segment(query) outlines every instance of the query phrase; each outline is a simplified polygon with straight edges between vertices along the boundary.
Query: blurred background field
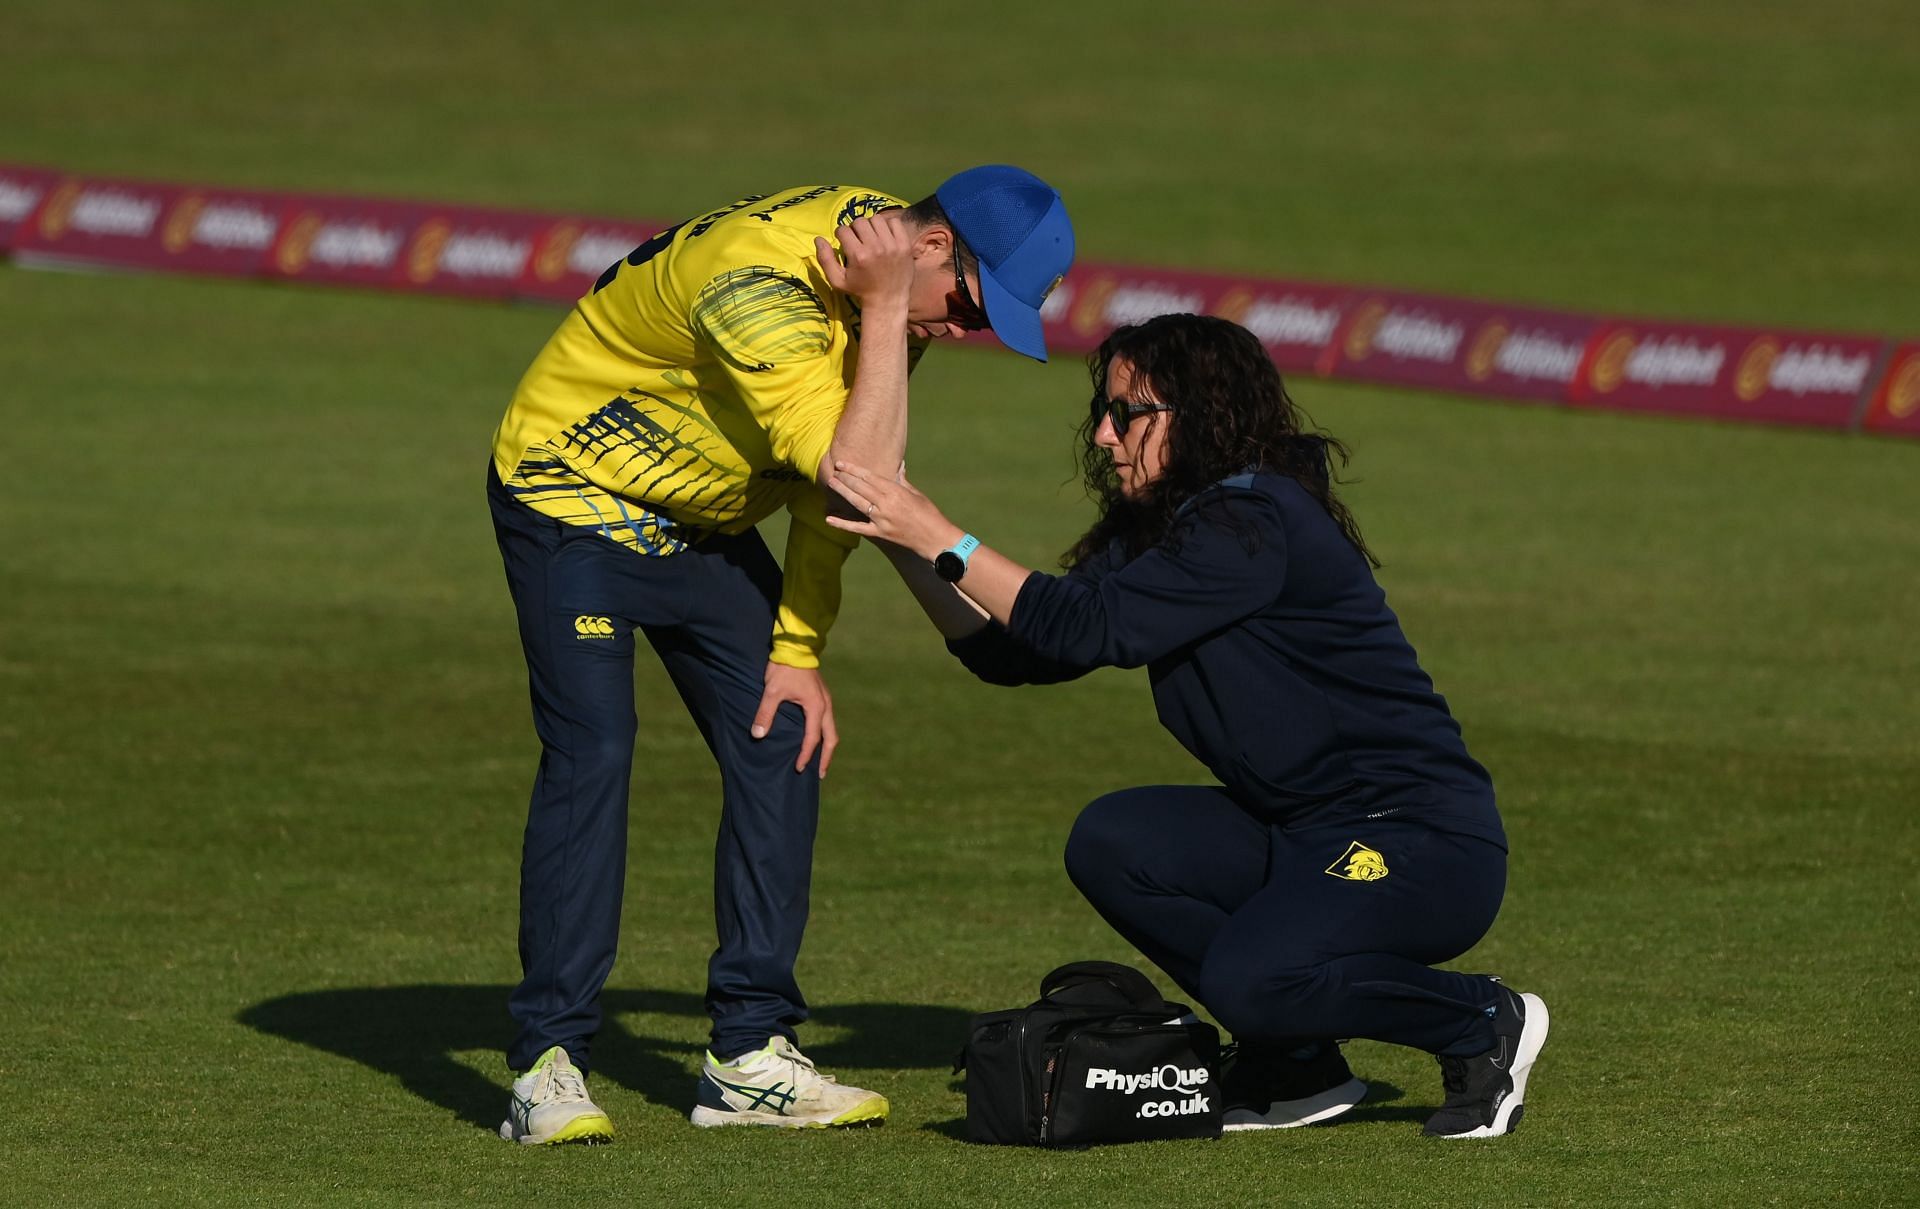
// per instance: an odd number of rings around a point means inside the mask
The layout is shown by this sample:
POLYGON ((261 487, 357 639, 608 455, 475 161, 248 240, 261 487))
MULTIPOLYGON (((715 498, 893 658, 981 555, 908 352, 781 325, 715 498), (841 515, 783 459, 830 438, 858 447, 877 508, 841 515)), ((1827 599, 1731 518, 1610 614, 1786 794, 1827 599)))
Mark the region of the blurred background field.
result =
MULTIPOLYGON (((15 1107, 0 1138, 0 1203, 420 1204, 460 1202, 922 1204, 1913 1203, 1920 772, 1920 446, 1908 442, 1487 404, 1299 379, 1294 393, 1356 452, 1350 496, 1408 632, 1500 787, 1514 853, 1507 909, 1465 968, 1496 970, 1548 998, 1556 1023, 1519 1134, 1490 1144, 1436 1145, 1417 1134, 1440 1089, 1429 1059, 1362 1042, 1348 1054, 1379 1095, 1340 1127, 1074 1154, 980 1150, 955 1139, 964 1101, 947 1069, 971 1012, 1023 1003, 1046 968, 1073 957, 1130 958, 1064 881, 1058 849, 1078 805, 1114 786, 1203 775, 1155 724, 1143 676, 1112 671, 1063 688, 1010 693, 972 683, 946 656, 878 557, 856 556, 829 667, 845 743, 829 780, 803 979, 817 1010, 808 1050, 895 1103, 883 1130, 804 1136, 697 1132, 684 1122, 699 1054, 717 776, 663 676, 645 667, 639 694, 656 761, 636 790, 626 933, 594 1086, 622 1132, 616 1147, 527 1154, 499 1143, 519 832, 535 753, 519 653, 479 486, 492 425, 559 312, 220 281, 0 271, 0 439, 15 467, 0 515, 0 1076, 15 1107)), ((958 166, 1019 162, 1064 189, 1088 257, 1391 285, 1633 314, 1920 336, 1912 199, 1920 189, 1920 42, 1907 4, 1612 3, 1008 5, 831 12, 756 5, 569 10, 502 4, 15 3, 0 15, 0 160, 117 174, 670 218, 764 188, 834 179, 920 196, 958 166)), ((1084 369, 943 347, 915 375, 914 478, 989 543, 1047 566, 1089 515, 1068 475, 1084 369)))

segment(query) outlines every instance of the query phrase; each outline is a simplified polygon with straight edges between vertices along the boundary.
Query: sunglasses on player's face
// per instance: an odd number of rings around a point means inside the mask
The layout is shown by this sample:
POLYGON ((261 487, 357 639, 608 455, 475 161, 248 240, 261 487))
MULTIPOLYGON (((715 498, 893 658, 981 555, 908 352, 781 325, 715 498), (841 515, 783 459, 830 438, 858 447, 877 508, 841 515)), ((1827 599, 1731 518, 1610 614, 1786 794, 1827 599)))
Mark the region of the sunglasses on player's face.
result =
POLYGON ((1175 409, 1169 404, 1158 402, 1137 402, 1121 398, 1108 398, 1097 396, 1092 400, 1095 426, 1103 414, 1111 423, 1116 436, 1124 436, 1133 418, 1156 412, 1168 412, 1175 409))
POLYGON ((990 322, 983 310, 975 301, 968 287, 958 256, 957 242, 953 249, 953 264, 955 280, 955 289, 946 295, 947 320, 965 331, 982 331, 990 329, 990 322))

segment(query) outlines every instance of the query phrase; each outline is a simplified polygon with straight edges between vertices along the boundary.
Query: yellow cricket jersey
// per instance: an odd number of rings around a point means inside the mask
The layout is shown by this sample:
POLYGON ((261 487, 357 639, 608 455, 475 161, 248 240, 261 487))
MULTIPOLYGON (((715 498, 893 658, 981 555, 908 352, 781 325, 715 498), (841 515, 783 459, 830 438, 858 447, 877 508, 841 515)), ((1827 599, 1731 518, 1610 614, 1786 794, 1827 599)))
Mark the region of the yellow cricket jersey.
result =
MULTIPOLYGON (((740 533, 785 505, 792 519, 783 565, 785 584, 771 643, 775 662, 814 668, 840 604, 840 568, 858 539, 825 524, 825 491, 814 483, 847 400, 857 366, 860 314, 856 301, 830 287, 815 257, 814 241, 853 219, 905 204, 881 192, 854 187, 822 185, 748 198, 660 233, 611 267, 565 319, 524 376, 494 438, 493 459, 503 485, 521 502, 565 523, 589 528, 644 555, 670 556, 711 532, 740 533)), ((925 342, 914 340, 908 365, 916 364, 925 342)))

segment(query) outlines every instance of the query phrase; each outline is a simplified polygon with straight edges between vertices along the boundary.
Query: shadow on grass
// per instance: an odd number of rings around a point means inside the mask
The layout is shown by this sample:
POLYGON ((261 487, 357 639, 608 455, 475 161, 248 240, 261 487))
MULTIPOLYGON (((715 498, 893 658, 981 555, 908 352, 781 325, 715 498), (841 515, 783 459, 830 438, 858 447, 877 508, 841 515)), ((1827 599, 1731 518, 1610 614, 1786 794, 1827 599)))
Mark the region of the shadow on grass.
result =
MULTIPOLYGON (((396 1077, 412 1093, 490 1131, 498 1125, 504 1105, 504 1058, 499 1082, 481 1074, 455 1057, 461 1051, 503 1050, 512 1032, 505 1008, 510 986, 419 985, 297 993, 268 1000, 240 1011, 237 1021, 255 1030, 345 1057, 396 1077)), ((683 1114, 693 1108, 693 1070, 702 1043, 636 1034, 619 1021, 629 1015, 665 1015, 707 1020, 701 996, 682 992, 608 990, 601 999, 606 1021, 594 1043, 593 1072, 683 1114)), ((815 1025, 845 1031, 840 1040, 807 1045, 807 1052, 824 1066, 903 1069, 948 1067, 964 1036, 970 1013, 956 1008, 920 1005, 863 1003, 828 1006, 812 1013, 815 1025)))
POLYGON ((1351 1111, 1327 1124, 1331 1126, 1376 1122, 1410 1121, 1424 1123, 1438 1108, 1438 1104, 1422 1105, 1397 1104, 1407 1094, 1400 1087, 1381 1081, 1370 1081, 1366 1098, 1351 1111))

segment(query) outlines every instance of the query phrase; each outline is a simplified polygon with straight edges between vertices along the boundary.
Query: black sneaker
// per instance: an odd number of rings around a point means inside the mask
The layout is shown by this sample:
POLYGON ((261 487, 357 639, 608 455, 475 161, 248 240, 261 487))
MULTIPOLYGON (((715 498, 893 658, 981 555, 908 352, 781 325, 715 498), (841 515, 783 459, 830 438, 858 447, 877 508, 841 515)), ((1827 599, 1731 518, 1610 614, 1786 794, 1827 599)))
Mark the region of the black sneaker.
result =
POLYGON ((1352 1109, 1364 1099, 1368 1085, 1354 1076, 1335 1042, 1329 1041, 1287 1052, 1251 1044, 1227 1047, 1222 1063, 1223 1130, 1231 1131, 1298 1127, 1331 1119, 1352 1109))
POLYGON ((1488 1053, 1469 1058, 1439 1058, 1448 1099, 1428 1121, 1423 1131, 1428 1137, 1475 1138, 1505 1135, 1518 1127, 1523 1113, 1523 1099, 1530 1070, 1542 1047, 1548 1031, 1548 1011, 1538 995, 1517 993, 1498 985, 1493 1021, 1498 1043, 1488 1053))

